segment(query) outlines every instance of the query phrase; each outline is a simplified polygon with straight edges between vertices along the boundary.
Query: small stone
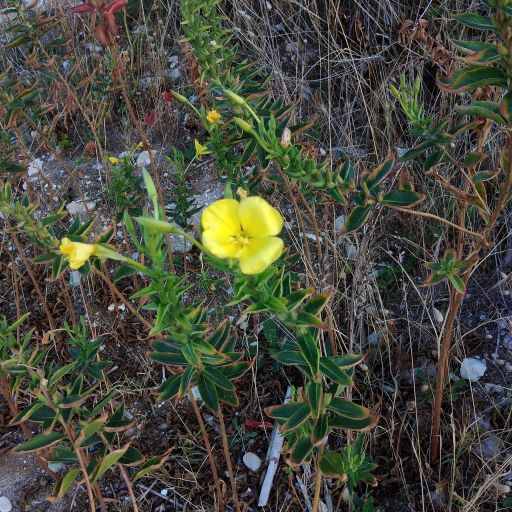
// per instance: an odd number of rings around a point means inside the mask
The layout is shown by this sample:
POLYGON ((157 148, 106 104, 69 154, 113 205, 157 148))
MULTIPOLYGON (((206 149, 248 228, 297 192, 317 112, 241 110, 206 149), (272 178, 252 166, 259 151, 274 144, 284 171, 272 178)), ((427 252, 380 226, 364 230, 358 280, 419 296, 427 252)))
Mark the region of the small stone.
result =
POLYGON ((380 333, 374 332, 367 337, 367 342, 370 344, 378 344, 382 340, 382 336, 380 333))
POLYGON ((185 253, 189 252, 192 248, 192 243, 187 239, 177 234, 171 234, 170 238, 170 242, 171 248, 174 253, 185 253))
POLYGON ((104 168, 102 163, 99 162, 95 164, 92 167, 93 170, 102 171, 104 168))
POLYGON ((11 501, 5 496, 0 496, 0 512, 11 512, 13 508, 12 505, 11 501))
POLYGON ((507 334, 503 337, 502 342, 503 346, 509 350, 512 350, 512 335, 508 334, 507 334))
MULTIPOLYGON (((138 155, 136 163, 137 167, 141 168, 145 168, 150 166, 151 163, 149 151, 145 150, 147 151, 143 151, 138 155)), ((153 150, 152 153, 153 158, 155 158, 155 153, 153 150)))
POLYGON ((176 67, 179 61, 179 56, 177 55, 173 55, 169 57, 168 61, 171 67, 172 68, 176 67))
POLYGON ((179 69, 180 68, 176 68, 168 70, 167 75, 171 80, 176 81, 180 78, 181 73, 179 69))
POLYGON ((28 174, 29 178, 37 175, 43 171, 43 162, 41 159, 37 158, 30 162, 30 163, 28 167, 28 174))
POLYGON ((433 307, 432 310, 435 321, 440 324, 443 323, 444 319, 444 317, 443 313, 439 310, 437 308, 433 307))
POLYGON ((93 201, 89 201, 85 204, 87 204, 87 209, 83 201, 72 201, 66 205, 66 209, 67 209, 69 214, 72 215, 84 214, 87 213, 87 210, 92 210, 96 207, 96 203, 93 201))
POLYGON ((168 495, 169 490, 167 489, 162 489, 160 492, 161 495, 165 497, 168 495))
POLYGON ((510 493, 511 489, 509 485, 506 485, 505 485, 497 482, 493 483, 494 488, 496 489, 499 494, 506 494, 510 493))
POLYGON ((134 419, 134 415, 130 412, 126 410, 124 412, 124 416, 127 420, 132 421, 134 419))
POLYGON ((505 370, 508 372, 512 372, 512 365, 509 363, 508 362, 505 366, 505 370))
POLYGON ((461 377, 466 380, 470 380, 472 382, 476 382, 485 374, 486 370, 486 363, 477 359, 473 358, 465 358, 461 364, 460 373, 461 377))
POLYGON ((340 233, 344 226, 345 225, 346 217, 345 215, 339 215, 335 220, 335 229, 337 233, 340 233))
POLYGON ((120 153, 119 152, 118 158, 120 159, 124 159, 126 157, 130 155, 130 151, 124 151, 120 153))
POLYGON ((48 465, 49 470, 54 472, 55 473, 59 473, 64 470, 65 466, 63 463, 57 462, 50 462, 48 465))
POLYGON ((481 443, 479 443, 477 447, 477 451, 485 460, 490 459, 494 457, 501 451, 502 447, 502 442, 500 438, 495 435, 491 434, 484 438, 481 443))
POLYGON ((243 462, 245 465, 250 471, 257 472, 261 466, 262 462, 259 456, 252 452, 248 452, 244 454, 243 458, 243 462))
POLYGON ((502 366, 504 366, 505 362, 503 359, 496 359, 496 361, 495 361, 497 365, 502 366))
POLYGON ((81 273, 76 270, 70 272, 70 285, 74 287, 78 287, 80 286, 81 278, 81 273))

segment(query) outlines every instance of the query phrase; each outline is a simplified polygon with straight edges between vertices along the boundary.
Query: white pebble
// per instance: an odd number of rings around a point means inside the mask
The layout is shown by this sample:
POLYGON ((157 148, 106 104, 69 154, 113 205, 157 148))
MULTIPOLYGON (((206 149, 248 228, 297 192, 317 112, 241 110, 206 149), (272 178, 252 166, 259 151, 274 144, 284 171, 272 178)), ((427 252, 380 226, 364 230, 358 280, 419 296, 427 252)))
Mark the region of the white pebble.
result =
POLYGON ((261 466, 262 462, 259 456, 252 452, 248 452, 244 454, 243 458, 243 462, 248 469, 254 472, 258 471, 261 466))
POLYGON ((10 500, 5 496, 0 496, 0 512, 11 512, 12 510, 12 504, 10 500))
POLYGON ((466 380, 470 380, 471 382, 475 382, 486 373, 486 363, 477 359, 473 358, 465 358, 461 364, 460 373, 461 377, 466 380))

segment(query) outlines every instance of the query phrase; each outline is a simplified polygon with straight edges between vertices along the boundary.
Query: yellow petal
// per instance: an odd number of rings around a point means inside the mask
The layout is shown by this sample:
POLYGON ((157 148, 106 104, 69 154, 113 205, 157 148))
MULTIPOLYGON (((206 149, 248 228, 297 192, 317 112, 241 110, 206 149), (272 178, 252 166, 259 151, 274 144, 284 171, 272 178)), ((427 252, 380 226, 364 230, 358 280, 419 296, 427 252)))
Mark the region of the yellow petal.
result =
POLYGON ((284 246, 283 241, 277 237, 266 237, 262 238, 254 238, 241 250, 239 257, 240 269, 243 274, 253 275, 261 273, 276 260, 277 260, 282 253, 284 246))
POLYGON ((202 232, 202 242, 208 251, 219 258, 237 258, 241 248, 241 244, 236 242, 231 235, 226 236, 225 234, 216 230, 207 230, 202 232))
POLYGON ((211 123, 214 123, 221 119, 221 114, 217 111, 213 109, 209 111, 206 117, 207 121, 211 123))
POLYGON ((266 201, 262 198, 257 196, 252 196, 241 200, 238 214, 244 233, 251 237, 267 237, 279 234, 283 226, 283 219, 279 211, 274 208, 266 201))
POLYGON ((97 246, 93 244, 87 244, 78 242, 74 242, 66 237, 61 240, 60 250, 61 254, 65 256, 69 263, 70 269, 77 269, 83 266, 90 257, 96 253, 97 246))
POLYGON ((234 243, 232 239, 241 233, 241 227, 238 218, 239 203, 233 199, 223 199, 215 202, 210 205, 203 211, 201 219, 203 244, 214 255, 221 258, 232 258, 236 257, 240 248, 239 244, 234 243))
POLYGON ((194 142, 196 154, 196 157, 200 157, 201 156, 209 153, 207 146, 203 145, 196 139, 195 138, 194 142))

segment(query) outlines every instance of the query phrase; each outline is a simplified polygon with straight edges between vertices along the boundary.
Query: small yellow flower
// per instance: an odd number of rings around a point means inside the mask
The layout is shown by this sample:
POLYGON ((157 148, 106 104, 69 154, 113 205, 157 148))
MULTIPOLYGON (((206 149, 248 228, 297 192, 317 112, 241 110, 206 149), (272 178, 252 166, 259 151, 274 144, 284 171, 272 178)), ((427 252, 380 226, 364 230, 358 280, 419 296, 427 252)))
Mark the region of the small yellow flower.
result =
POLYGON ((68 261, 71 269, 77 269, 83 266, 91 256, 97 253, 98 246, 94 244, 88 244, 72 241, 66 237, 61 240, 60 252, 68 261))
POLYGON ((144 143, 142 141, 138 143, 137 147, 138 149, 142 149, 144 147, 144 143))
POLYGON ((201 218, 202 228, 202 241, 207 250, 216 256, 223 259, 228 258, 237 259, 242 273, 252 275, 261 273, 281 255, 284 247, 283 241, 277 237, 283 226, 283 219, 280 213, 261 197, 242 197, 241 202, 234 199, 222 199, 211 204, 204 211, 201 218))
POLYGON ((113 156, 109 156, 108 158, 109 162, 113 165, 116 165, 120 163, 120 159, 117 158, 113 156))
POLYGON ((221 118, 222 117, 220 113, 216 110, 213 109, 209 111, 206 117, 207 121, 210 123, 214 123, 218 122, 221 118))
POLYGON ((208 154, 209 152, 207 148, 207 146, 203 145, 196 139, 194 141, 195 149, 197 158, 200 158, 200 156, 208 154))

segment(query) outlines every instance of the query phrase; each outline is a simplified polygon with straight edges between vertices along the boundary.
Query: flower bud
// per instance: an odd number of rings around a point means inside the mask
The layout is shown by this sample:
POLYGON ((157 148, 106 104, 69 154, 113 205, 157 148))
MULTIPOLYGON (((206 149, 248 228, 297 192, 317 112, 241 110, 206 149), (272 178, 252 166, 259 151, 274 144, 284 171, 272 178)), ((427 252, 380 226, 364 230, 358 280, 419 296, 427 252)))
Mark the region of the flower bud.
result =
POLYGON ((283 132, 282 134, 281 141, 281 145, 283 148, 287 148, 290 144, 291 140, 291 134, 292 136, 290 129, 286 127, 283 132))
POLYGON ((234 118, 235 123, 245 132, 249 133, 253 133, 254 129, 252 125, 246 121, 240 118, 234 118))
POLYGON ((223 91, 227 97, 235 104, 241 106, 246 104, 246 103, 245 99, 240 96, 232 91, 228 90, 223 91))

